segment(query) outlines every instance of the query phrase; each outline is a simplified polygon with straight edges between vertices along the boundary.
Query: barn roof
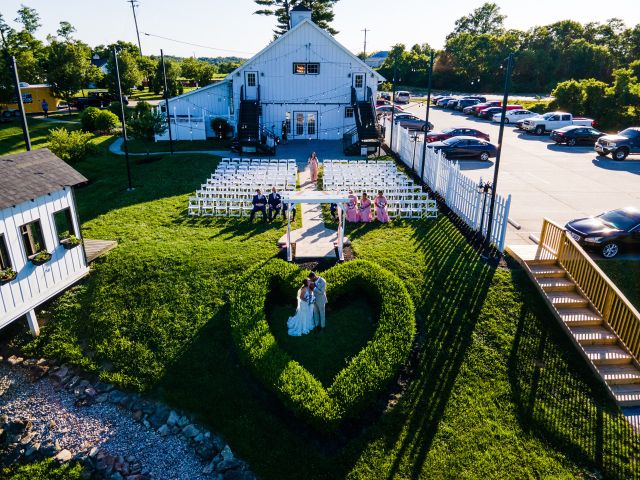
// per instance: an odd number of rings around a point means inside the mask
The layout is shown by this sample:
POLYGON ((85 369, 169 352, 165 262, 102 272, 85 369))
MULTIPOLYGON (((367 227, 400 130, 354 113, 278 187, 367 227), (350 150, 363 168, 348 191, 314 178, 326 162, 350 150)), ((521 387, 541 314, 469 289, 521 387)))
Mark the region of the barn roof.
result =
POLYGON ((77 185, 89 181, 85 177, 47 149, 41 149, 27 152, 8 155, 0 157, 0 209, 7 208, 18 204, 59 190, 64 187, 77 185))

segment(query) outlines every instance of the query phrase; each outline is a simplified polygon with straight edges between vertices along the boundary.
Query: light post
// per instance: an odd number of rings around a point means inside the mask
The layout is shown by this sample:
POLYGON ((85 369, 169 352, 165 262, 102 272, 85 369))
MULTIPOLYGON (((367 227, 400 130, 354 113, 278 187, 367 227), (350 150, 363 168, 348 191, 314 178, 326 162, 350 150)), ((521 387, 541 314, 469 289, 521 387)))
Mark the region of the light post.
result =
POLYGON ((125 156, 128 181, 128 186, 127 191, 133 191, 130 163, 128 147, 128 142, 126 129, 125 108, 123 98, 120 78, 119 71, 119 67, 116 47, 114 45, 113 51, 116 77, 121 109, 121 116, 122 132, 124 144, 125 156))
POLYGON ((167 117, 169 138, 170 150, 172 156, 174 151, 172 135, 171 126, 171 119, 169 107, 169 100, 168 85, 167 81, 165 63, 164 58, 163 51, 161 48, 161 65, 163 73, 164 89, 164 94, 165 106, 167 117))
POLYGON ((424 168, 426 161, 427 137, 428 137, 429 125, 430 107, 431 101, 432 79, 433 68, 434 62, 434 52, 435 51, 431 50, 430 59, 430 63, 428 77, 428 89, 426 110, 425 121, 425 129, 423 149, 422 156, 422 163, 420 177, 421 182, 424 175, 424 168))
POLYGON ((510 53, 508 57, 505 59, 507 62, 507 66, 505 74, 505 83, 500 126, 496 158, 494 169, 494 173, 491 191, 491 198, 488 223, 487 234, 485 240, 485 245, 489 250, 491 243, 491 238, 494 221, 495 205, 497 187, 503 140, 504 130, 511 79, 514 57, 513 53, 510 53))
POLYGON ((395 98, 396 84, 397 66, 394 61, 394 71, 393 76, 392 93, 391 106, 392 110, 391 115, 391 124, 390 143, 389 147, 390 147, 392 154, 393 152, 393 142, 394 130, 395 108, 395 98))

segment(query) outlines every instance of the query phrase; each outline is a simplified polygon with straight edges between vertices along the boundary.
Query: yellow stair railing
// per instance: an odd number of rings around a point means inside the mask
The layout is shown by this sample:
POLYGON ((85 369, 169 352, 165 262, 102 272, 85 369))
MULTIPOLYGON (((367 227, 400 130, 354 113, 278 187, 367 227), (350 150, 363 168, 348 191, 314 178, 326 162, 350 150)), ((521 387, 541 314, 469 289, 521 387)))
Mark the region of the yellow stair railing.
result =
POLYGON ((610 327, 634 357, 636 361, 640 361, 640 313, 590 257, 577 242, 568 235, 564 228, 551 220, 545 218, 543 224, 538 250, 538 259, 556 259, 559 265, 563 267, 610 327))

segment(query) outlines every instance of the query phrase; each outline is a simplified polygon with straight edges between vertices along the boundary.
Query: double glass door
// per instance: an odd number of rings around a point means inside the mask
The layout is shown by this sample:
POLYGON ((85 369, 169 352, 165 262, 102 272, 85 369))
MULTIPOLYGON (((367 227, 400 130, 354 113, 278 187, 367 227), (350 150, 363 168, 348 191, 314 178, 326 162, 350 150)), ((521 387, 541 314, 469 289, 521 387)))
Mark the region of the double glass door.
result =
POLYGON ((314 138, 318 138, 317 112, 294 112, 294 125, 293 132, 295 137, 314 138))

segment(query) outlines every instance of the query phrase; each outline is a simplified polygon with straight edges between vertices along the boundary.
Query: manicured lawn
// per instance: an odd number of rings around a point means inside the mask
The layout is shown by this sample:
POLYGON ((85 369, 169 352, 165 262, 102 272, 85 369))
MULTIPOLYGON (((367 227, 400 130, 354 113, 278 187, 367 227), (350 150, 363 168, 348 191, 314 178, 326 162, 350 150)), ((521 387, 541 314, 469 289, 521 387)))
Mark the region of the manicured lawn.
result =
POLYGON ((81 480, 82 466, 77 463, 61 465, 52 459, 40 461, 30 464, 4 469, 0 469, 1 478, 8 478, 12 480, 81 480))
MULTIPOLYGON (((95 265, 89 281, 62 297, 51 309, 53 319, 29 348, 79 364, 129 388, 142 390, 195 413, 213 430, 222 433, 238 455, 246 459, 262 479, 389 479, 590 478, 597 469, 606 479, 638 478, 639 441, 557 326, 522 270, 497 269, 482 262, 448 219, 400 222, 390 225, 360 225, 347 231, 356 257, 377 262, 403 279, 416 305, 418 329, 415 353, 397 388, 359 422, 347 425, 338 435, 322 436, 295 419, 239 362, 228 323, 228 292, 243 273, 279 254, 275 242, 284 232, 283 225, 248 225, 237 220, 193 219, 186 216, 187 198, 214 169, 216 161, 209 156, 186 155, 133 166, 135 191, 127 193, 124 160, 104 153, 77 166, 93 182, 76 193, 86 237, 119 240, 119 247, 95 265)), ((283 325, 293 308, 278 301, 271 310, 270 321, 282 345, 326 380, 370 333, 370 329, 336 331, 325 339, 307 337, 297 342, 284 336, 283 325)), ((360 315, 369 317, 357 295, 355 301, 333 306, 329 325, 360 315)))
POLYGON ((613 260, 597 259, 596 262, 601 269, 606 273, 615 284, 640 312, 640 260, 613 260))
MULTIPOLYGON (((26 151, 25 144, 23 138, 21 124, 17 119, 10 122, 6 122, 0 123, 0 155, 19 152, 26 151)), ((47 135, 51 129, 63 127, 71 130, 78 129, 79 125, 56 123, 29 118, 27 120, 33 149, 46 147, 47 141, 47 135)))
MULTIPOLYGON (((162 91, 158 94, 147 88, 145 90, 139 91, 134 92, 130 97, 131 99, 136 100, 143 100, 147 101, 152 100, 160 100, 164 98, 162 91)), ((195 89, 195 87, 184 87, 183 93, 187 93, 195 89)))
MULTIPOLYGON (((197 151, 220 150, 225 150, 230 148, 231 142, 227 140, 208 139, 210 140, 178 141, 174 141, 174 151, 197 151)), ((170 146, 168 141, 154 142, 148 142, 141 140, 130 139, 128 145, 130 153, 141 153, 170 152, 170 146)))

